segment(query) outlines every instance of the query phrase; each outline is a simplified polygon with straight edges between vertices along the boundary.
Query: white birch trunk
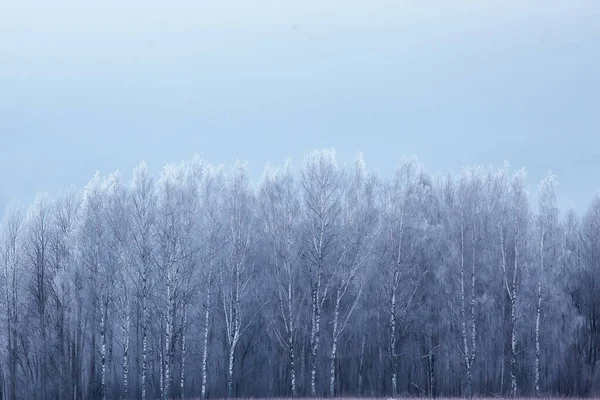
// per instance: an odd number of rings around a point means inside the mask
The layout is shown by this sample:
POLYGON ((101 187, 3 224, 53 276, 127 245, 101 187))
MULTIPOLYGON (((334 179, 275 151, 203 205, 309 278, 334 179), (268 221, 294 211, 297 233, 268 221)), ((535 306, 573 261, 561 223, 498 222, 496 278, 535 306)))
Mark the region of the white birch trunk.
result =
POLYGON ((462 350, 464 363, 466 370, 466 388, 467 394, 470 398, 472 395, 472 381, 471 364, 470 360, 468 342, 466 312, 465 283, 464 274, 465 276, 464 257, 464 225, 461 221, 460 235, 461 243, 460 279, 461 285, 461 309, 463 349, 462 350))
POLYGON ((335 365, 337 349, 338 334, 338 330, 339 312, 341 296, 340 295, 340 291, 338 288, 338 293, 336 297, 336 301, 334 313, 333 328, 332 342, 332 346, 330 370, 330 383, 329 387, 330 397, 335 397, 335 365))
POLYGON ((147 309, 145 291, 142 298, 142 355, 141 388, 142 400, 146 400, 147 396, 147 390, 146 386, 147 376, 147 355, 148 353, 147 348, 148 344, 147 323, 147 309))
POLYGON ((294 340, 295 327, 293 316, 293 291, 291 279, 291 269, 288 269, 289 273, 288 292, 288 342, 289 352, 290 374, 290 381, 292 396, 295 397, 297 396, 296 380, 295 361, 294 340))
POLYGON ((468 375, 470 390, 470 396, 473 397, 473 379, 472 375, 473 365, 475 359, 476 349, 476 327, 475 304, 475 284, 476 282, 475 267, 476 246, 475 241, 475 225, 473 225, 472 240, 472 258, 471 281, 471 296, 470 307, 472 327, 471 332, 471 349, 469 365, 469 377, 468 375))
POLYGON ((228 365, 228 398, 232 398, 233 396, 234 384, 233 380, 234 376, 235 350, 235 345, 231 345, 231 346, 229 350, 228 365))
POLYGON ((165 341, 164 369, 163 395, 163 399, 167 400, 169 395, 169 389, 171 368, 170 361, 171 333, 172 327, 171 329, 170 318, 169 316, 167 319, 167 331, 165 341))
POLYGON ((519 250, 518 252, 519 239, 518 241, 519 233, 519 222, 517 219, 517 226, 515 234, 515 247, 514 266, 512 280, 511 312, 511 369, 510 373, 511 383, 511 396, 512 398, 516 397, 518 388, 516 377, 516 351, 517 339, 516 322, 517 284, 518 258, 519 250))
POLYGON ((126 319, 124 336, 125 336, 124 350, 123 359, 123 399, 127 400, 129 396, 128 392, 129 386, 128 375, 129 377, 129 353, 130 331, 130 306, 129 301, 127 301, 126 310, 126 319))
POLYGON ((319 299, 320 279, 317 279, 317 284, 312 291, 312 322, 310 344, 311 342, 311 359, 310 361, 311 365, 310 369, 311 379, 311 394, 314 398, 316 395, 316 371, 317 365, 316 361, 320 334, 320 303, 319 299))
POLYGON ((187 314, 187 307, 184 307, 183 313, 182 340, 182 347, 181 352, 182 352, 180 380, 181 399, 184 400, 185 398, 185 391, 184 393, 185 385, 185 379, 186 357, 186 336, 187 314))
POLYGON ((395 271, 394 273, 390 309, 390 323, 389 327, 390 335, 390 342, 389 344, 392 363, 392 372, 391 376, 392 390, 392 394, 393 396, 397 395, 398 391, 397 382, 397 365, 396 342, 396 295, 397 287, 399 283, 399 272, 395 271))
POLYGON ((161 335, 160 345, 159 358, 159 385, 161 398, 165 398, 164 377, 164 345, 163 340, 161 335))
POLYGON ((106 299, 103 303, 103 308, 101 314, 101 396, 103 400, 106 400, 106 394, 107 390, 106 383, 106 361, 107 339, 107 302, 106 299))
POLYGON ((207 394, 207 369, 208 347, 209 330, 210 318, 210 307, 211 287, 210 280, 207 286, 206 301, 206 305, 204 327, 203 350, 202 360, 201 395, 202 398, 206 398, 207 394))
POLYGON ((164 400, 167 400, 169 396, 172 370, 172 354, 174 323, 175 300, 172 286, 173 282, 171 275, 171 271, 169 271, 167 290, 168 302, 168 307, 166 321, 165 349, 164 362, 165 365, 164 370, 164 379, 163 386, 164 390, 163 392, 164 400))
POLYGON ((535 329, 535 393, 536 397, 540 397, 540 320, 541 316, 542 294, 542 278, 544 271, 544 238, 545 232, 544 222, 542 222, 542 226, 540 240, 540 273, 538 281, 537 296, 536 326, 535 329))

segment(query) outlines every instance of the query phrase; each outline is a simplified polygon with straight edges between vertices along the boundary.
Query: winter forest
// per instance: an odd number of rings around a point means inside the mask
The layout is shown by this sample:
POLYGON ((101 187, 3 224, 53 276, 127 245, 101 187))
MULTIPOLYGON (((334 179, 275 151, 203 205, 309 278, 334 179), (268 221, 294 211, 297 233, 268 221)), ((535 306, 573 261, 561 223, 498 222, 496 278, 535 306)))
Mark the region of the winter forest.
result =
POLYGON ((40 193, 28 208, 12 202, 5 212, 0 229, 1 387, 2 399, 122 399, 327 396, 585 396, 600 392, 600 197, 592 199, 586 214, 560 213, 556 205, 556 178, 550 173, 530 194, 523 169, 470 167, 455 175, 431 176, 415 159, 403 159, 387 179, 368 169, 360 154, 352 165, 338 165, 333 149, 309 152, 300 166, 266 167, 257 185, 252 185, 245 164, 237 163, 230 169, 209 164, 197 156, 179 164, 165 166, 156 178, 143 162, 134 170, 132 182, 124 182, 119 173, 94 177, 81 191, 71 190, 54 199, 40 193))

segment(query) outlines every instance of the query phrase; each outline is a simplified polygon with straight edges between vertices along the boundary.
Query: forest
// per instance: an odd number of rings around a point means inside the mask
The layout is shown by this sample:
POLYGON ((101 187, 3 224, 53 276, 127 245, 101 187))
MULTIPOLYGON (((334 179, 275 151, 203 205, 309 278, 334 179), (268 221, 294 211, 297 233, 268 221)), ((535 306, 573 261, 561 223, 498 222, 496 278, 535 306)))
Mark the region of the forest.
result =
POLYGON ((589 396, 600 393, 600 196, 592 199, 586 212, 580 216, 575 211, 559 212, 556 196, 557 178, 549 173, 530 194, 524 170, 512 170, 508 163, 500 167, 468 167, 456 174, 431 176, 416 159, 403 158, 387 178, 368 168, 361 154, 348 166, 338 163, 334 149, 309 152, 297 170, 289 161, 282 167, 267 166, 254 186, 246 164, 238 162, 232 168, 212 165, 196 155, 179 164, 166 165, 156 177, 141 162, 127 183, 118 172, 104 176, 97 173, 82 190, 68 189, 54 199, 41 192, 27 208, 14 201, 6 209, 0 228, 0 366, 2 399, 151 399, 249 397, 296 397, 589 396))

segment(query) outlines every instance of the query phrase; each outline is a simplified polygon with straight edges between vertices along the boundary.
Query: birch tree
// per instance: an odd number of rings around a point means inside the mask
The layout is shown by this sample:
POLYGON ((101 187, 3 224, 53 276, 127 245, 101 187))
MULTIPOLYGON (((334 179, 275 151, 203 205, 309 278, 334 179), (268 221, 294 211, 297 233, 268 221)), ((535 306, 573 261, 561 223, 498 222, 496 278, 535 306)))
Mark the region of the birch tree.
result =
POLYGON ((298 288, 302 252, 301 243, 302 238, 300 230, 302 217, 297 184, 292 174, 290 160, 282 170, 274 170, 268 165, 263 175, 259 198, 261 215, 264 226, 269 259, 273 265, 276 285, 278 318, 281 326, 274 326, 274 330, 281 345, 287 353, 289 366, 289 387, 291 395, 295 397, 297 393, 296 362, 296 345, 297 325, 302 301, 298 288))
MULTIPOLYGON (((82 326, 89 326, 89 365, 86 369, 88 374, 87 381, 87 395, 81 397, 95 397, 98 391, 97 378, 97 337, 101 335, 101 342, 104 343, 105 328, 104 309, 105 291, 103 290, 102 271, 105 267, 104 263, 106 250, 105 241, 105 225, 103 211, 103 180, 98 172, 84 189, 81 205, 74 234, 75 238, 75 261, 81 265, 82 275, 76 279, 81 281, 81 290, 77 299, 82 307, 81 314, 82 326)), ((78 340, 81 349, 85 342, 84 333, 80 331, 78 340)), ((106 350, 104 347, 101 352, 101 362, 107 362, 102 357, 106 350)), ((81 389, 83 393, 83 382, 81 389)))
POLYGON ((49 375, 49 336, 50 316, 49 311, 53 279, 50 269, 51 239, 53 234, 51 230, 53 225, 51 207, 45 193, 39 193, 29 210, 26 219, 25 243, 24 243, 28 269, 31 277, 28 286, 36 312, 35 332, 39 335, 33 354, 27 354, 26 357, 32 358, 37 356, 37 360, 31 362, 36 366, 33 377, 36 384, 36 396, 43 400, 47 393, 47 383, 49 375))
POLYGON ((58 397, 65 397, 76 398, 76 387, 81 378, 77 362, 79 355, 74 339, 78 329, 76 322, 77 309, 74 305, 75 301, 74 295, 76 291, 71 240, 76 222, 80 198, 74 190, 69 189, 64 195, 58 198, 53 207, 53 219, 54 223, 53 236, 51 240, 51 260, 53 279, 53 289, 54 323, 56 327, 56 336, 54 346, 57 353, 54 363, 57 367, 57 371, 55 375, 56 389, 58 397))
POLYGON ((166 400, 169 396, 174 376, 174 359, 177 342, 183 339, 186 302, 189 291, 189 282, 194 263, 194 258, 197 251, 192 236, 197 233, 194 228, 197 209, 196 208, 198 179, 195 161, 193 158, 189 163, 184 163, 180 165, 170 165, 165 168, 158 183, 157 212, 156 224, 158 245, 157 254, 158 269, 166 289, 165 309, 163 313, 166 327, 164 344, 164 371, 162 395, 166 400))
POLYGON ((208 166, 203 178, 201 187, 200 198, 202 211, 201 216, 201 230, 204 244, 203 249, 202 263, 204 267, 201 276, 204 281, 204 313, 202 343, 201 380, 201 398, 207 398, 208 368, 209 336, 211 327, 212 303, 215 268, 224 247, 223 231, 225 224, 223 220, 223 205, 225 189, 225 178, 222 168, 208 166))
POLYGON ((354 170, 343 198, 343 209, 341 213, 342 232, 338 237, 338 261, 335 267, 332 287, 335 289, 333 302, 334 302, 332 337, 332 345, 330 363, 330 378, 329 393, 331 397, 335 396, 336 366, 337 345, 360 298, 368 275, 367 267, 369 262, 374 260, 372 251, 376 238, 377 211, 375 201, 377 182, 374 176, 369 176, 362 155, 359 155, 355 163, 354 170), (346 303, 345 310, 342 304, 346 303))
POLYGON ((517 371, 517 353, 518 333, 517 324, 518 320, 517 307, 519 296, 519 280, 521 265, 524 258, 524 249, 526 245, 525 240, 527 232, 527 226, 529 217, 527 199, 527 193, 525 183, 525 172, 522 170, 514 174, 508 190, 509 202, 505 212, 507 218, 512 217, 511 225, 511 241, 513 251, 512 264, 512 271, 507 273, 507 244, 506 242, 509 238, 501 234, 502 267, 504 272, 504 282, 510 303, 510 393, 511 398, 516 397, 518 392, 517 371))
POLYGON ((142 355, 140 374, 141 386, 141 400, 146 400, 147 396, 148 354, 148 312, 150 296, 152 292, 153 282, 155 241, 154 232, 155 227, 156 199, 154 181, 150 176, 146 164, 142 163, 134 170, 130 193, 130 205, 128 209, 130 213, 131 227, 130 243, 131 261, 133 272, 132 276, 137 297, 141 307, 142 355))
POLYGON ((23 216, 18 202, 11 202, 5 211, 0 234, 0 244, 1 256, 4 279, 3 294, 5 317, 7 355, 6 360, 8 379, 5 392, 8 399, 17 400, 19 391, 17 371, 18 361, 18 339, 20 304, 20 282, 22 277, 20 261, 22 249, 23 221, 23 216))
POLYGON ((475 310, 476 296, 476 237, 479 218, 479 209, 482 202, 481 197, 483 189, 483 182, 481 178, 481 171, 477 169, 467 169, 463 173, 458 186, 460 236, 460 270, 461 316, 462 354, 466 371, 466 390, 469 397, 473 397, 473 365, 476 353, 476 345, 477 319, 475 310), (465 269, 466 259, 470 259, 471 266, 470 271, 470 285, 465 283, 465 269), (469 240, 467 236, 470 230, 470 254, 467 248, 469 240), (469 310, 467 310, 467 292, 469 292, 469 310))
POLYGON ((227 397, 234 397, 234 371, 236 359, 236 352, 241 336, 252 321, 252 317, 248 318, 245 314, 245 299, 246 291, 254 273, 254 266, 250 259, 251 246, 254 237, 255 221, 254 198, 249 186, 249 180, 246 166, 237 162, 228 176, 226 195, 226 213, 228 234, 227 239, 227 256, 219 271, 221 294, 226 326, 228 362, 227 377, 227 397))
POLYGON ((317 372, 317 356, 319 349, 321 330, 321 310, 331 284, 331 256, 335 248, 335 241, 339 232, 339 220, 341 212, 341 200, 343 193, 344 178, 336 163, 334 151, 321 150, 313 152, 307 155, 301 173, 306 227, 307 231, 306 242, 306 255, 308 263, 309 288, 311 299, 310 365, 310 392, 313 397, 317 394, 316 378, 317 372))
POLYGON ((399 326, 403 324, 416 295, 421 277, 417 275, 411 265, 415 255, 418 233, 421 223, 420 206, 419 167, 415 160, 409 160, 403 159, 392 180, 387 184, 383 191, 381 237, 384 255, 382 262, 385 295, 388 302, 388 352, 391 363, 391 389, 393 396, 398 394, 398 366, 399 357, 397 341, 399 326))
POLYGON ((548 252, 548 243, 552 238, 558 222, 558 214, 556 206, 555 183, 555 176, 550 173, 547 176, 538 186, 538 208, 539 208, 537 221, 539 244, 539 269, 537 287, 537 303, 535 333, 535 394, 537 398, 541 395, 540 374, 540 351, 541 347, 540 338, 540 327, 542 315, 542 298, 544 271, 544 265, 545 257, 548 252))

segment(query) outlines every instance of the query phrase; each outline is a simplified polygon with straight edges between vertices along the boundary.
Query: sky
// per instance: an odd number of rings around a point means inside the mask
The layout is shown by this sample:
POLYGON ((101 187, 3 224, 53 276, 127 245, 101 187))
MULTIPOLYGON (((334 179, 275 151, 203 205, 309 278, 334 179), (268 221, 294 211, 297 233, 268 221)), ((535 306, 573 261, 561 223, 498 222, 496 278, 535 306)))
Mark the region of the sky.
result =
POLYGON ((558 177, 558 203, 562 211, 572 207, 582 214, 600 186, 600 1, 533 1, 441 1, 225 0, 25 1, 3 3, 0 14, 0 210, 14 197, 28 205, 39 190, 55 196, 70 185, 81 189, 99 170, 103 175, 119 169, 128 180, 134 167, 144 159, 156 175, 166 163, 183 161, 196 153, 211 162, 232 165, 236 159, 247 161, 255 182, 267 161, 281 166, 289 156, 298 168, 308 150, 334 147, 341 163, 350 163, 359 151, 363 153, 368 166, 390 176, 402 156, 416 156, 430 173, 460 172, 464 166, 484 164, 500 167, 506 159, 515 168, 526 168, 534 202, 536 185, 550 169, 558 177))

